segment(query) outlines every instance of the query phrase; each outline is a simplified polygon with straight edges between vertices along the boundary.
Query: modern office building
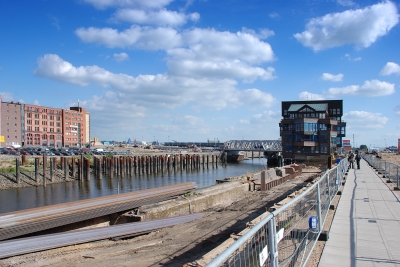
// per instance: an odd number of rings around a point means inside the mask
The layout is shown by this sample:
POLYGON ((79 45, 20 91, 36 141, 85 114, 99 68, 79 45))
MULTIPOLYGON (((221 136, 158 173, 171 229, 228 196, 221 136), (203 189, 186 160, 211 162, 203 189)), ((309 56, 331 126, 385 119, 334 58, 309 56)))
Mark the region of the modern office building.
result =
POLYGON ((323 158, 340 149, 342 142, 342 137, 345 137, 346 129, 346 123, 342 121, 343 111, 343 100, 316 100, 314 101, 282 101, 282 119, 279 124, 280 128, 280 134, 282 142, 282 154, 283 158, 289 158, 297 160, 306 160, 316 158, 323 158))
POLYGON ((23 126, 24 122, 23 117, 23 104, 16 102, 3 102, 0 96, 0 101, 1 105, 0 110, 0 147, 13 146, 22 146, 24 141, 23 136, 24 138, 23 131, 24 127, 23 126))

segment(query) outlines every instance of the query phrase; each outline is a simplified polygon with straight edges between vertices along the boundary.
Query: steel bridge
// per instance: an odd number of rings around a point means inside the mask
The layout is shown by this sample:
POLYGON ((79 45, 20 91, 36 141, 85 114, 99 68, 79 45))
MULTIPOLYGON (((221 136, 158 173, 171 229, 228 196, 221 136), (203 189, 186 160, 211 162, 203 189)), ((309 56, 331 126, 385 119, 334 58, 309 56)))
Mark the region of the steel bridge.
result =
POLYGON ((282 151, 282 147, 281 140, 279 139, 277 140, 235 140, 227 141, 225 144, 225 150, 230 150, 251 151, 257 151, 276 152, 280 152, 282 151))

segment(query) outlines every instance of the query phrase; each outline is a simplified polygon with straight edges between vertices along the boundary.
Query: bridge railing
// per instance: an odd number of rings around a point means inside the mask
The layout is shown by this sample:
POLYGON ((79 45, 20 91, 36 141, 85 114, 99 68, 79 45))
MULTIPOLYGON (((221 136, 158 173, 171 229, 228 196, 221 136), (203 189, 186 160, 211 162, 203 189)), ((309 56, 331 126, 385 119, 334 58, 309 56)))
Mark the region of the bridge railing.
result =
POLYGON ((363 154, 362 157, 373 167, 379 172, 383 174, 385 178, 388 178, 390 182, 396 183, 397 188, 399 188, 400 181, 400 166, 396 164, 387 161, 370 154, 363 154))
POLYGON ((225 149, 238 150, 242 150, 253 151, 257 150, 270 151, 282 151, 282 147, 281 140, 232 140, 225 143, 225 149))
POLYGON ((262 266, 272 267, 283 266, 305 266, 310 255, 322 230, 331 202, 337 193, 339 189, 348 166, 347 159, 343 159, 337 166, 325 172, 319 180, 298 196, 283 206, 272 212, 247 232, 217 257, 207 265, 208 267, 225 266, 239 267, 262 266))

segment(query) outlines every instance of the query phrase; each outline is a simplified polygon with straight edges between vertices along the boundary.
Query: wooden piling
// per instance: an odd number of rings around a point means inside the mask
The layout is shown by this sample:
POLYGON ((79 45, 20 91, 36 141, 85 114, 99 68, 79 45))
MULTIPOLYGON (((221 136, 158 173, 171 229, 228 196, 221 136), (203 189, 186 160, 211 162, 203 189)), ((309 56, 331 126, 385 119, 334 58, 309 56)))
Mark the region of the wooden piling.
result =
POLYGON ((46 186, 46 178, 47 162, 47 155, 43 155, 43 186, 46 186))
POLYGON ((20 160, 18 156, 16 159, 16 179, 18 186, 20 183, 20 160))
POLYGON ((38 178, 39 180, 38 173, 39 162, 38 158, 35 158, 35 181, 37 185, 39 181, 38 178))

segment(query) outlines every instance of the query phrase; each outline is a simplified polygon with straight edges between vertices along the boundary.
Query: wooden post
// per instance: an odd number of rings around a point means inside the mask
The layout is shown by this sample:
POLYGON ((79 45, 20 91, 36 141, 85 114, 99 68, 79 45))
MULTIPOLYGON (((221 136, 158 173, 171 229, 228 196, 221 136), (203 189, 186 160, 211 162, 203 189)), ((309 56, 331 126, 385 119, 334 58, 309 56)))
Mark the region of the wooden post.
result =
POLYGON ((17 184, 20 184, 20 160, 18 156, 16 159, 16 178, 17 184))
POLYGON ((39 180, 37 179, 39 179, 38 175, 38 171, 39 159, 37 158, 35 158, 35 180, 38 185, 39 180))
POLYGON ((47 162, 47 155, 43 155, 43 186, 46 186, 46 178, 47 162))
POLYGON ((265 175, 265 171, 262 171, 261 174, 261 191, 266 191, 266 182, 265 175))

